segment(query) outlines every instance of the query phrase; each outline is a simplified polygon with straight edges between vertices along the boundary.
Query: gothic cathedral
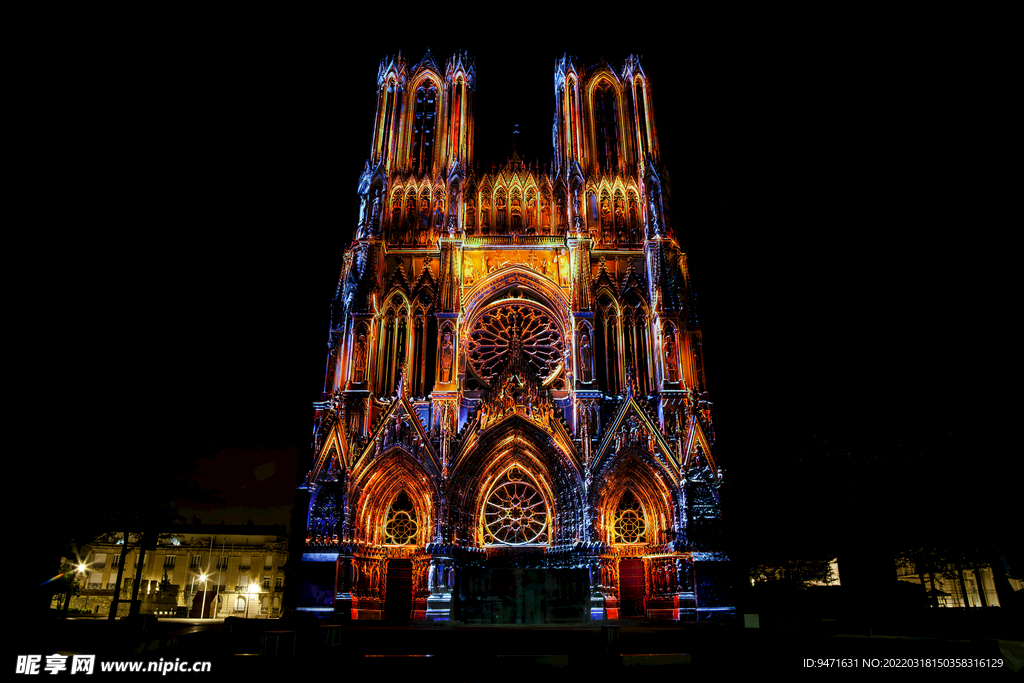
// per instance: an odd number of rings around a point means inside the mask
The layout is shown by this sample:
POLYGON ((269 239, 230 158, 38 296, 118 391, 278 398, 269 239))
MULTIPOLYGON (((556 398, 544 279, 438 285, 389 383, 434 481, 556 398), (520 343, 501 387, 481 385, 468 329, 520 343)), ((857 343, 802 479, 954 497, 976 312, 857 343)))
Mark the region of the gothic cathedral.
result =
POLYGON ((568 56, 556 61, 552 168, 531 168, 516 153, 489 173, 474 171, 474 63, 466 53, 455 54, 442 69, 429 52, 413 66, 399 56, 382 61, 377 77, 377 108, 370 154, 359 182, 359 216, 332 303, 327 372, 322 400, 315 404, 314 465, 303 486, 309 508, 300 605, 344 618, 529 623, 636 617, 696 620, 730 612, 718 538, 720 468, 718 464, 686 256, 679 248, 680 223, 669 214, 669 188, 660 156, 651 85, 638 57, 630 56, 617 70, 603 61, 587 69, 568 56))

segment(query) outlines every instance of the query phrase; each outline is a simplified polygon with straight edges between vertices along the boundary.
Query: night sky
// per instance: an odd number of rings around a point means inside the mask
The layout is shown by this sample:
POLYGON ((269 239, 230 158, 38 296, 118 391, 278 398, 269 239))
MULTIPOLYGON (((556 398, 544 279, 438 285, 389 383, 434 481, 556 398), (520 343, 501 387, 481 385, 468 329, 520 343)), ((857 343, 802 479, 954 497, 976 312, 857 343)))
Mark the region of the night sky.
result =
POLYGON ((291 491, 310 466, 311 402, 320 398, 326 358, 328 308, 358 208, 356 186, 370 147, 379 61, 400 50, 414 64, 429 46, 441 68, 455 49, 469 49, 477 64, 476 160, 482 170, 509 155, 512 124, 520 124, 516 145, 524 160, 550 163, 554 62, 565 50, 590 66, 602 56, 617 68, 631 51, 639 54, 652 83, 662 154, 672 182, 672 214, 696 284, 721 463, 741 481, 769 460, 785 470, 786 456, 775 451, 779 432, 871 434, 878 439, 947 429, 943 393, 950 384, 947 318, 962 304, 959 285, 943 267, 944 256, 914 204, 935 201, 925 178, 940 174, 943 160, 929 144, 933 126, 917 118, 940 95, 927 77, 907 84, 878 51, 869 57, 826 44, 688 46, 686 39, 593 47, 594 42, 521 48, 501 41, 358 41, 295 17, 279 23, 270 15, 253 22, 173 20, 183 31, 152 44, 142 36, 133 50, 108 50, 76 74, 92 84, 82 90, 90 115, 67 136, 73 143, 69 173, 84 178, 101 226, 89 246, 99 252, 78 281, 90 303, 80 308, 91 362, 86 380, 104 391, 86 408, 131 425, 112 441, 106 424, 91 424, 108 448, 106 477, 159 477, 169 458, 200 463, 199 483, 219 491, 227 510, 182 506, 209 521, 286 522, 291 491), (99 154, 108 161, 99 177, 87 160, 99 154))

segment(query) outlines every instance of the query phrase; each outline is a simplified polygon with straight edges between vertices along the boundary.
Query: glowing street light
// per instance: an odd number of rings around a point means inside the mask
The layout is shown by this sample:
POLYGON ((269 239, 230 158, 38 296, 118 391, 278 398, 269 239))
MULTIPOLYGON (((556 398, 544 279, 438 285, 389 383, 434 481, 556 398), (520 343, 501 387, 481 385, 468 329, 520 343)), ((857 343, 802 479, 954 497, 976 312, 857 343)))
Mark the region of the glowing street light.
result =
POLYGON ((245 618, 248 619, 248 614, 249 602, 250 598, 256 596, 260 593, 260 589, 258 584, 254 583, 249 583, 247 589, 246 605, 245 618))
POLYGON ((204 618, 205 611, 206 593, 205 583, 207 576, 204 572, 200 574, 200 583, 203 584, 203 597, 201 610, 200 619, 204 618))

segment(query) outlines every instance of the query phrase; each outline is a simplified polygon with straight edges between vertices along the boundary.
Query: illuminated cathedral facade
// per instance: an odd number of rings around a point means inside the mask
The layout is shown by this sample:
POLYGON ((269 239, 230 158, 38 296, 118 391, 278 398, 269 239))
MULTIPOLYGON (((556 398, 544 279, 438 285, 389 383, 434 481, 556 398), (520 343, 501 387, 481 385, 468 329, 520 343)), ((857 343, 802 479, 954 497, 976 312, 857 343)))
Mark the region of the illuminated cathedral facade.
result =
POLYGON ((313 442, 315 461, 303 487, 308 502, 301 605, 348 618, 550 622, 637 617, 693 620, 731 609, 719 578, 725 559, 718 546, 720 468, 717 461, 698 327, 686 258, 678 244, 683 225, 670 214, 650 83, 639 58, 630 55, 618 69, 603 62, 586 69, 570 56, 557 60, 554 71, 553 164, 542 169, 523 163, 516 153, 489 173, 474 172, 476 70, 469 54, 455 54, 443 66, 429 53, 413 65, 399 55, 380 63, 371 151, 358 184, 359 210, 332 304, 325 389, 316 409, 313 442))

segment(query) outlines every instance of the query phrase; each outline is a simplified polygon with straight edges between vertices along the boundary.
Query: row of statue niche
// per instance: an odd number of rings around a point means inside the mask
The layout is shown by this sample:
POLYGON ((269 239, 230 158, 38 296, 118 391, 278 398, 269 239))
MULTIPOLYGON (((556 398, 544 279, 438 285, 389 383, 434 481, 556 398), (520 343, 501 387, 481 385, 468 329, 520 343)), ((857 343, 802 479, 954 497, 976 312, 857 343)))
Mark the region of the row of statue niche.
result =
POLYGON ((332 536, 321 534, 314 534, 316 535, 307 536, 306 541, 306 546, 335 546, 338 544, 338 540, 336 536, 332 536))
POLYGON ((408 245, 425 245, 433 242, 442 237, 445 231, 445 215, 442 198, 438 197, 435 201, 432 222, 429 201, 421 201, 418 215, 413 201, 407 203, 406 221, 401 220, 402 209, 400 199, 396 199, 392 206, 389 238, 393 243, 408 245))
POLYGON ((693 584, 691 566, 685 559, 676 557, 652 562, 651 571, 651 589, 654 594, 669 592, 688 592, 693 590, 693 584))
POLYGON ((550 259, 548 252, 531 250, 521 251, 502 251, 489 252, 483 257, 481 266, 478 266, 473 257, 468 254, 463 255, 464 266, 463 275, 463 285, 470 286, 474 284, 479 274, 484 275, 492 273, 502 268, 513 265, 525 266, 540 273, 549 279, 556 280, 563 286, 567 286, 568 270, 568 259, 564 250, 550 259))
MULTIPOLYGON (((496 199, 496 234, 504 234, 508 231, 525 234, 565 234, 567 227, 566 200, 560 193, 556 198, 556 227, 551 229, 551 208, 547 197, 542 197, 539 227, 535 225, 536 199, 528 196, 524 226, 519 196, 514 194, 511 201, 511 222, 507 225, 505 197, 500 194, 496 199)), ((602 197, 600 211, 602 231, 600 237, 602 244, 639 244, 639 211, 635 203, 629 203, 627 219, 622 199, 616 198, 613 208, 606 197, 602 197)), ((431 223, 429 201, 420 201, 419 217, 411 201, 403 231, 391 237, 405 244, 426 244, 431 223), (417 242, 412 241, 414 229, 417 242)), ((359 237, 365 236, 367 226, 376 236, 380 231, 381 196, 379 189, 374 193, 368 222, 366 214, 366 195, 361 198, 359 213, 359 237)), ((649 220, 646 225, 648 238, 660 238, 661 228, 658 218, 658 200, 656 191, 652 188, 649 193, 649 220)), ((468 235, 477 233, 476 197, 467 198, 465 226, 468 235)), ((435 197, 433 216, 435 238, 445 230, 443 199, 435 197)), ((479 226, 481 234, 490 234, 491 199, 484 195, 479 226)), ((394 231, 401 224, 401 199, 397 199, 392 208, 391 224, 394 231)), ((581 224, 578 189, 573 197, 577 230, 581 224)))
POLYGON ((354 558, 352 562, 352 592, 358 596, 363 597, 380 598, 382 593, 382 580, 384 576, 384 561, 379 559, 372 559, 354 558))
POLYGON ((628 209, 628 226, 624 205, 624 200, 617 196, 614 202, 614 212, 610 205, 608 197, 603 195, 600 206, 601 230, 597 237, 601 245, 608 247, 613 246, 640 245, 642 241, 639 225, 639 215, 638 208, 635 202, 631 202, 628 209))
MULTIPOLYGON (((494 234, 505 234, 512 233, 530 235, 540 235, 565 234, 567 227, 565 209, 565 199, 560 196, 556 198, 557 212, 557 226, 552 227, 550 200, 545 196, 541 197, 539 225, 537 221, 537 201, 533 195, 527 197, 525 217, 522 210, 521 201, 518 195, 513 195, 506 211, 506 201, 504 195, 499 194, 495 199, 495 217, 494 234)), ((485 195, 482 200, 479 223, 477 226, 476 197, 469 197, 466 201, 465 227, 467 235, 474 235, 479 227, 480 234, 485 235, 491 234, 491 201, 489 196, 485 195)))
POLYGON ((480 429, 484 429, 514 412, 525 416, 543 426, 547 426, 554 412, 550 399, 544 397, 534 385, 522 382, 514 375, 508 375, 479 406, 480 429))

